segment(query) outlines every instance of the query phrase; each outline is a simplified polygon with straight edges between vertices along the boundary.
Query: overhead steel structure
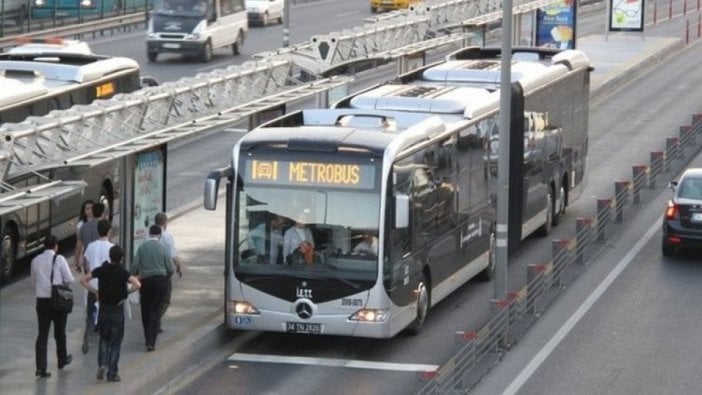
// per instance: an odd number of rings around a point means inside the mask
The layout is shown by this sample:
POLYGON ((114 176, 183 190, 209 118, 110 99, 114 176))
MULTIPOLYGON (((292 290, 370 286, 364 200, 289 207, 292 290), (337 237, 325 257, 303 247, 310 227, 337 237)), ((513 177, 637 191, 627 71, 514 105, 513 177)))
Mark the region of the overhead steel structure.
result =
MULTIPOLYGON (((91 166, 189 135, 226 128, 253 114, 313 95, 319 95, 349 83, 353 77, 333 77, 307 82, 299 78, 303 73, 321 75, 344 64, 372 58, 398 58, 405 54, 437 48, 461 39, 461 35, 451 34, 451 28, 499 19, 501 0, 428 0, 420 7, 378 18, 375 22, 349 30, 314 36, 306 43, 257 55, 257 60, 150 88, 63 111, 54 111, 44 117, 31 117, 19 124, 0 125, 0 180, 7 181, 9 177, 24 172, 34 172, 57 166, 91 166)), ((55 184, 50 180, 45 180, 55 188, 43 196, 56 198, 80 189, 83 185, 69 183, 55 184)), ((515 14, 553 3, 558 0, 515 0, 515 14)), ((14 190, 5 181, 0 186, 5 192, 0 194, 0 215, 3 207, 11 207, 15 198, 3 204, 7 192, 16 198, 26 192, 14 190)))
MULTIPOLYGON (((502 0, 428 0, 418 6, 366 19, 369 23, 362 26, 322 35, 314 35, 308 42, 272 51, 257 53, 254 58, 276 58, 285 57, 290 59, 301 67, 315 74, 322 75, 341 66, 363 60, 395 57, 402 48, 415 46, 428 40, 433 40, 432 46, 437 47, 454 42, 462 38, 454 29, 458 27, 476 25, 501 20, 502 0)), ((555 3, 559 0, 514 0, 513 15, 531 11, 543 6, 555 3)))
POLYGON ((91 166, 189 135, 227 127, 254 113, 328 90, 349 82, 352 77, 336 77, 303 83, 290 76, 299 74, 294 64, 287 60, 271 60, 255 62, 249 62, 155 87, 143 89, 133 93, 118 95, 109 100, 99 100, 90 105, 75 106, 68 110, 54 111, 44 117, 31 117, 19 124, 5 124, 0 127, 0 175, 3 180, 29 168, 36 170, 55 166, 72 165, 91 166))

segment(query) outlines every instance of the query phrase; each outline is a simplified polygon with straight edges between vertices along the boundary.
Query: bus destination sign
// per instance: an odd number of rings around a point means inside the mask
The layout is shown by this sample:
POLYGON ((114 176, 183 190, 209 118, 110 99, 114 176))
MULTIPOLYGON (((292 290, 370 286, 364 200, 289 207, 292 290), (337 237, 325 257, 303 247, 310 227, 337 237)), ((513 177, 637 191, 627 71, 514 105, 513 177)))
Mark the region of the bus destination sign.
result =
POLYGON ((322 162, 265 160, 247 160, 246 165, 244 182, 259 184, 271 184, 293 186, 322 186, 360 189, 372 189, 375 184, 375 167, 371 165, 363 165, 352 163, 322 162))

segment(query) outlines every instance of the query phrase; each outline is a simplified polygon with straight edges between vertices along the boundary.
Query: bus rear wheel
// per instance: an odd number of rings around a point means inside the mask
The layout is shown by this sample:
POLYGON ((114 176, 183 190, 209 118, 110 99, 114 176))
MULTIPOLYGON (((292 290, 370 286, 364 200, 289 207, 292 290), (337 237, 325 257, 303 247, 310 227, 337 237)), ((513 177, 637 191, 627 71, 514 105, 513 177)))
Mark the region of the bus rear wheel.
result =
POLYGON ((493 231, 490 234, 488 254, 488 266, 482 271, 480 275, 481 279, 485 281, 489 281, 494 278, 496 262, 496 235, 493 231))
POLYGON ((544 224, 539 228, 538 232, 539 236, 543 237, 547 237, 550 233, 552 228, 553 222, 553 209, 554 205, 553 198, 553 192, 549 191, 546 197, 546 218, 544 224))
POLYGON ((11 227, 6 226, 3 232, 1 241, 0 242, 0 269, 1 267, 0 276, 1 283, 5 283, 11 279, 14 273, 16 261, 16 246, 17 244, 15 232, 11 227))
POLYGON ((417 293, 417 315, 414 321, 410 325, 407 330, 409 334, 416 335, 420 333, 426 321, 430 304, 430 295, 427 286, 427 277, 425 274, 422 280, 419 284, 416 291, 417 293))

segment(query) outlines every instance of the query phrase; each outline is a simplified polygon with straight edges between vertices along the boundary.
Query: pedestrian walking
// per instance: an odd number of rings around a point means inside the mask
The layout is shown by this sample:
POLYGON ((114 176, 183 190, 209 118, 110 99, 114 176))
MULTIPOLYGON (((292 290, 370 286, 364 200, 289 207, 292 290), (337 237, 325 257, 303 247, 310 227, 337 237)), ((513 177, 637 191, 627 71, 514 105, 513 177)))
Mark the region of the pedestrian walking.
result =
POLYGON ((58 254, 58 241, 55 236, 51 235, 45 239, 43 252, 31 261, 31 270, 30 274, 36 297, 36 310, 38 322, 38 333, 35 344, 36 378, 47 378, 52 375, 47 370, 47 357, 48 335, 52 322, 54 326, 54 340, 55 338, 58 364, 58 369, 62 369, 72 362, 72 355, 67 353, 66 336, 66 325, 68 313, 54 311, 51 306, 52 285, 68 285, 74 282, 68 263, 64 257, 58 254))
MULTIPOLYGON (((156 214, 154 220, 156 225, 160 226, 162 231, 160 240, 166 247, 173 261, 174 266, 179 278, 182 277, 182 267, 181 260, 177 253, 175 241, 171 233, 167 231, 168 219, 167 214, 160 212, 156 214)), ((167 290, 161 314, 161 320, 162 320, 171 302, 172 288, 172 275, 168 275, 167 290)), ((160 326, 157 332, 161 333, 162 331, 160 326)))
POLYGON ((147 351, 154 351, 164 303, 167 291, 168 278, 174 271, 172 260, 164 244, 160 242, 161 232, 161 227, 153 224, 149 229, 149 239, 138 247, 131 268, 132 274, 137 275, 142 285, 140 292, 141 317, 147 351))
MULTIPOLYGON (((90 273, 104 263, 110 261, 110 250, 114 245, 109 240, 111 225, 110 221, 103 219, 97 220, 98 239, 88 244, 83 257, 86 269, 85 274, 90 273)), ((91 301, 95 300, 94 305, 90 310, 92 314, 86 313, 86 326, 81 349, 83 354, 87 354, 89 351, 91 335, 95 330, 95 322, 97 321, 99 313, 99 304, 95 294, 90 294, 88 298, 91 301), (89 317, 94 320, 89 323, 87 320, 89 317)), ((97 289, 99 285, 97 280, 93 280, 92 287, 97 289)))
POLYGON ((93 218, 93 211, 92 211, 94 203, 93 199, 88 199, 82 203, 79 215, 79 220, 76 226, 76 244, 74 248, 75 268, 77 272, 81 272, 82 270, 80 265, 78 264, 80 259, 76 257, 82 254, 77 250, 80 246, 79 241, 79 233, 82 225, 86 223, 93 218))
POLYGON ((104 380, 106 375, 107 381, 114 382, 121 381, 118 371, 122 340, 124 336, 124 325, 125 321, 124 306, 128 294, 137 291, 141 286, 139 280, 128 272, 121 263, 123 256, 123 249, 118 246, 112 246, 109 250, 109 260, 85 275, 81 280, 81 284, 90 292, 96 295, 100 303, 98 324, 99 342, 97 380, 104 380), (96 278, 98 283, 97 288, 92 285, 96 278), (128 289, 127 283, 131 285, 128 289))

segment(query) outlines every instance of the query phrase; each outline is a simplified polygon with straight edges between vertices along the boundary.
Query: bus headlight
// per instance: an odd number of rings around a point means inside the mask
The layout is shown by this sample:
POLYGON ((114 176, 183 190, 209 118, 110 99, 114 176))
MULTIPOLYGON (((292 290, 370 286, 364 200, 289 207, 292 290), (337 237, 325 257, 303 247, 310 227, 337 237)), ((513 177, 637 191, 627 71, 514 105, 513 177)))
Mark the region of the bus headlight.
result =
POLYGON ((45 4, 45 0, 35 0, 34 3, 35 6, 39 7, 43 7, 45 4))
POLYGON ((230 300, 229 303, 229 310, 231 314, 241 314, 256 315, 260 315, 260 313, 254 306, 249 303, 244 301, 240 301, 230 300))
POLYGON ((387 320, 389 313, 389 309, 361 309, 348 318, 353 321, 370 322, 383 322, 387 320))
POLYGON ((94 1, 92 0, 80 0, 80 5, 84 8, 91 8, 95 7, 94 1))

